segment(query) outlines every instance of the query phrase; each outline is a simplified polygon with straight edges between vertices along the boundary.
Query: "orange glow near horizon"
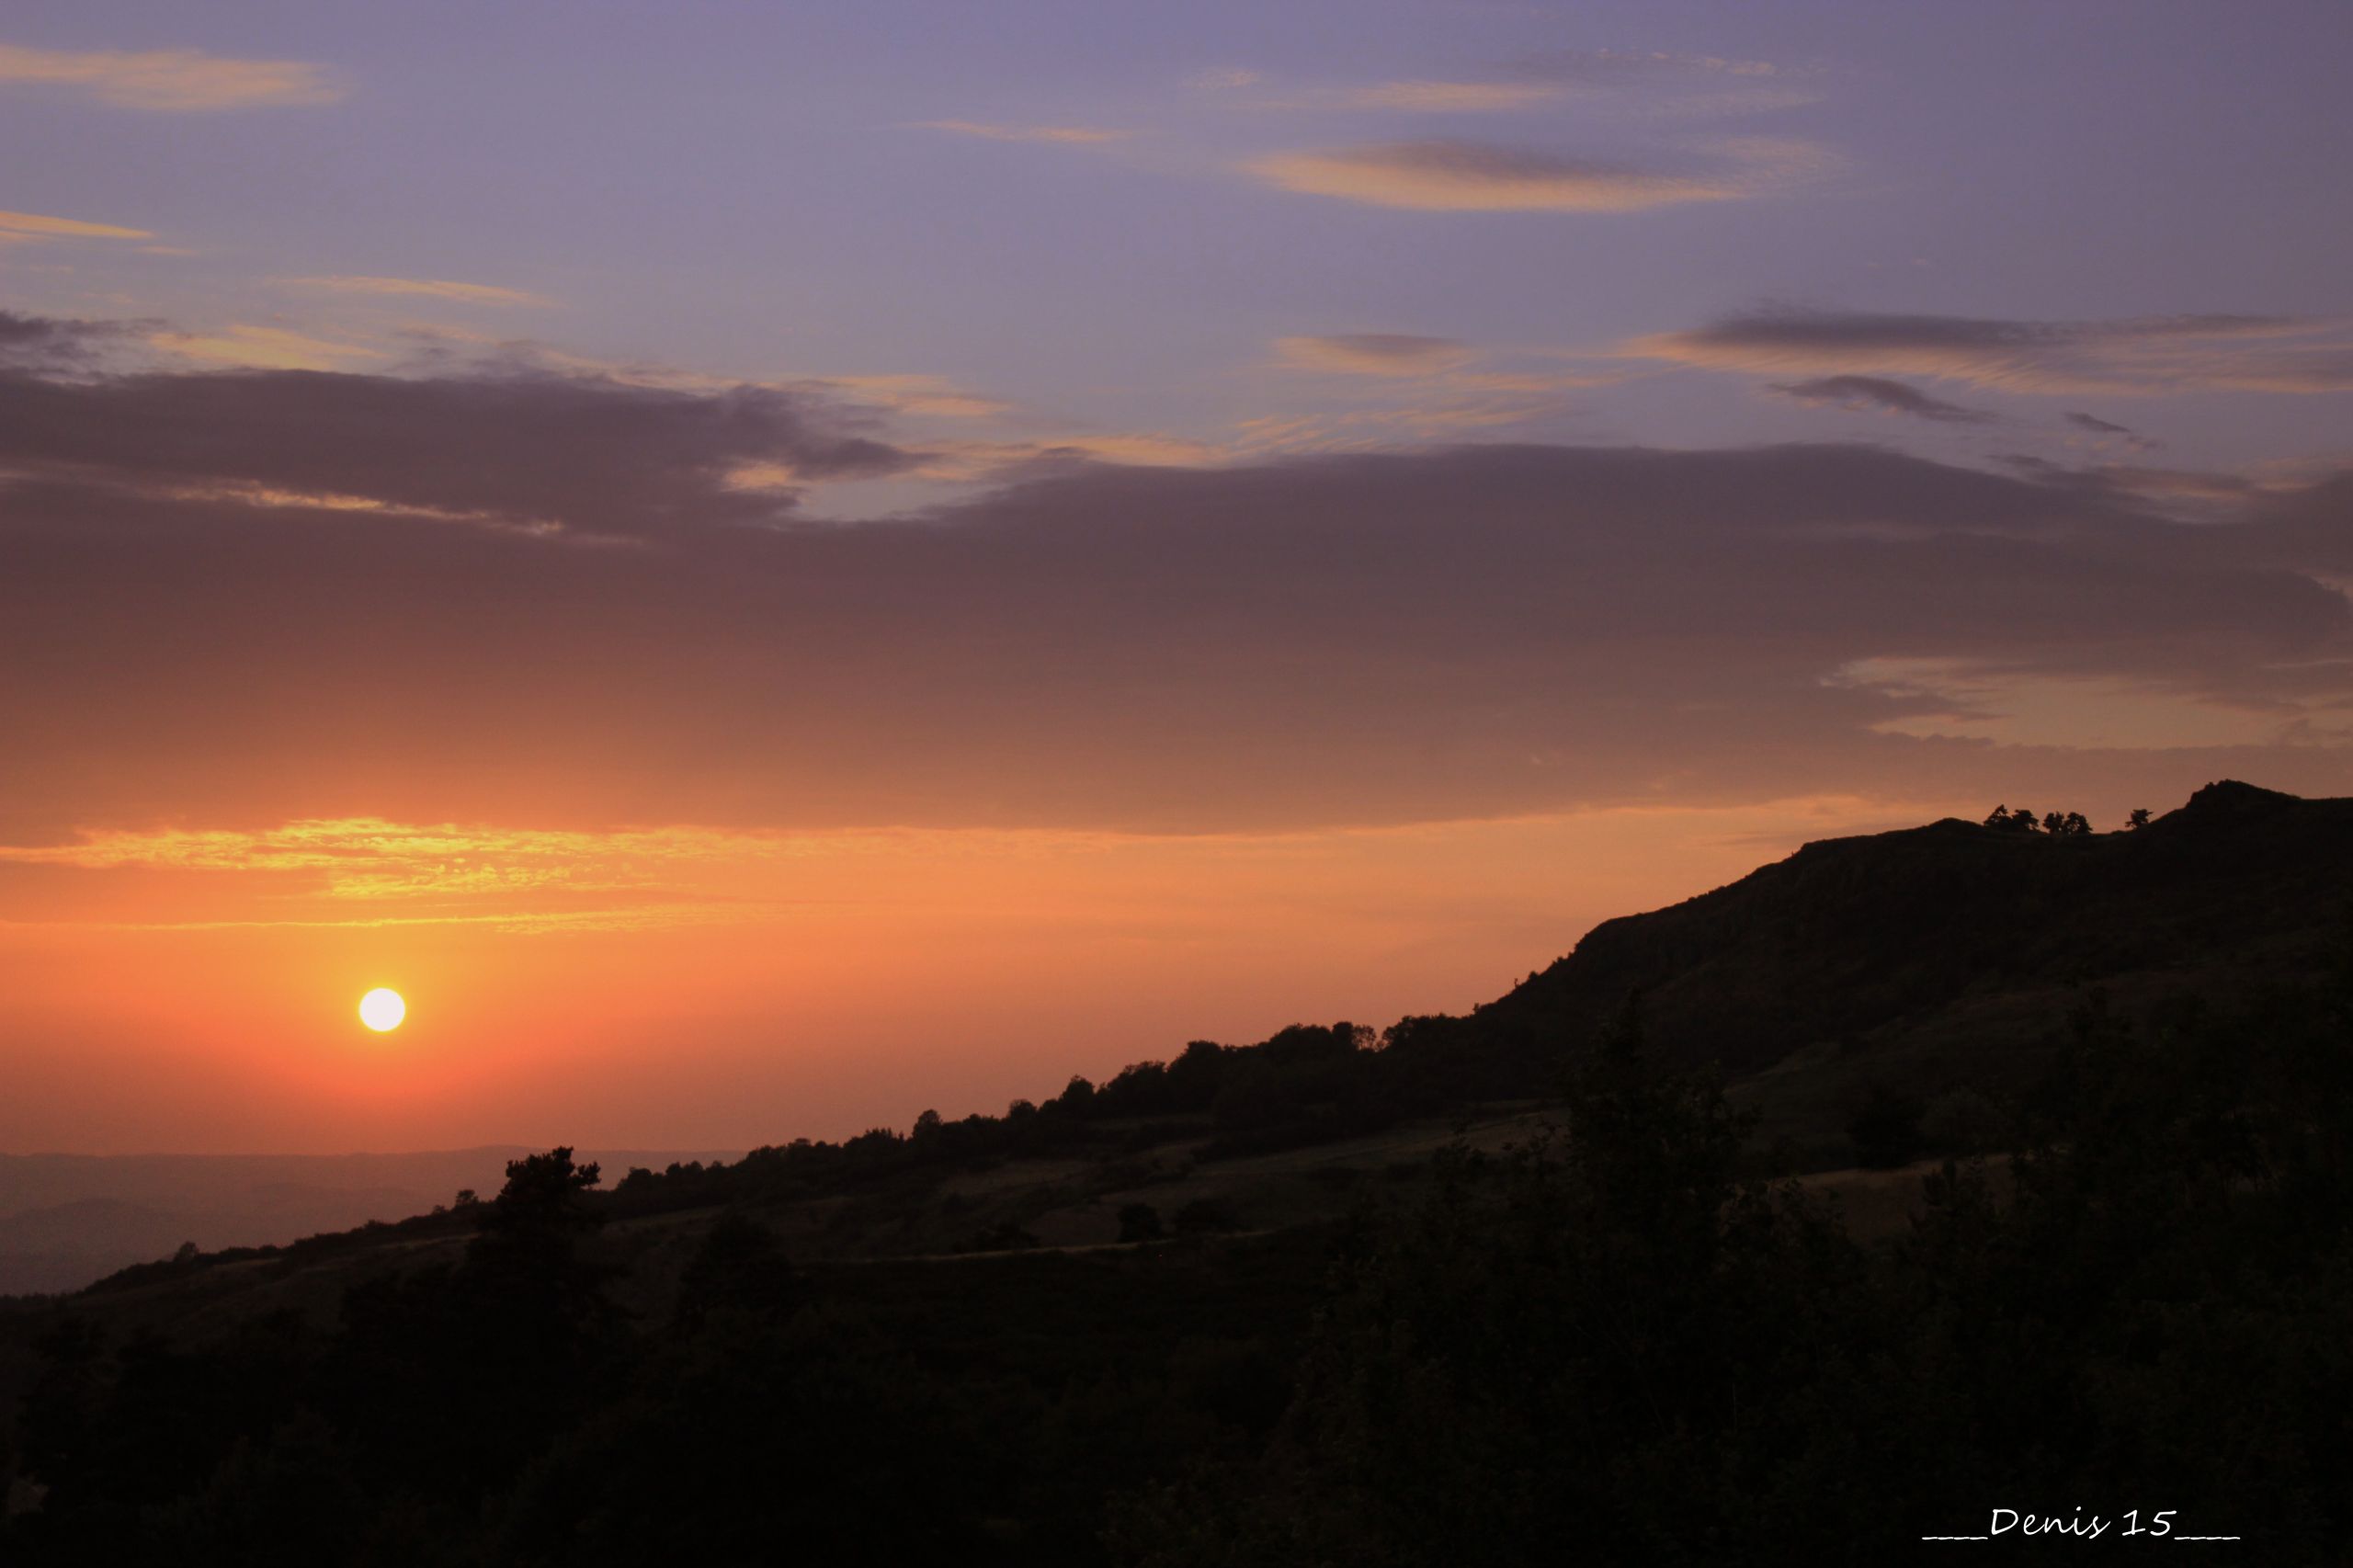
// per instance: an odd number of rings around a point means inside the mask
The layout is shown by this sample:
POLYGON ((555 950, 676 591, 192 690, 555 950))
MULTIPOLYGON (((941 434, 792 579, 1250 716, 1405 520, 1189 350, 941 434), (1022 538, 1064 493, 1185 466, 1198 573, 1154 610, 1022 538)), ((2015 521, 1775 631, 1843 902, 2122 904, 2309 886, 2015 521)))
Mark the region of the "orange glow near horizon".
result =
POLYGON ((11 1066, 24 1092, 0 1106, 0 1150, 336 1152, 527 1142, 722 1149, 907 1124, 926 1107, 952 1116, 1052 1094, 1074 1073, 1099 1078, 1199 1038, 1247 1042, 1296 1020, 1390 1023, 1404 1014, 1465 1010, 1566 951, 1593 923, 1720 886, 1807 839, 1910 824, 1966 806, 1826 798, 1726 808, 1643 806, 1547 817, 1280 834, 1165 837, 1091 832, 904 830, 797 835, 686 827, 597 833, 348 819, 260 830, 85 833, 70 844, 0 849, 0 1035, 25 1043, 11 1066), (395 1051, 376 1033, 323 1031, 311 977, 347 975, 356 996, 390 974, 434 1002, 432 1028, 405 1022, 395 1051))

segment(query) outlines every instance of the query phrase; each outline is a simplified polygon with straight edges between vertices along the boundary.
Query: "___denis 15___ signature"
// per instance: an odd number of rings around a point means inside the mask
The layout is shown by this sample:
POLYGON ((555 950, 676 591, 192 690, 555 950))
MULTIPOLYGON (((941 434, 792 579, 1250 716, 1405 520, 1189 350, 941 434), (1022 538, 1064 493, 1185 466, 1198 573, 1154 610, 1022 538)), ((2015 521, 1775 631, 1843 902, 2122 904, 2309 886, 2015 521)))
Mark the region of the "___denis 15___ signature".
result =
POLYGON ((1984 1541, 2008 1535, 2029 1536, 2056 1535, 2097 1539, 2115 1529, 2121 1538, 2200 1541, 2238 1540, 2239 1536, 2181 1533, 2172 1522, 2177 1509, 2157 1510, 2143 1519, 2141 1509, 2129 1510, 2114 1520, 2098 1515, 2086 1516, 2080 1508, 2071 1515, 2038 1515, 1998 1506, 1992 1511, 1989 1526, 1984 1533, 1926 1535, 1921 1540, 1942 1541, 1984 1541))

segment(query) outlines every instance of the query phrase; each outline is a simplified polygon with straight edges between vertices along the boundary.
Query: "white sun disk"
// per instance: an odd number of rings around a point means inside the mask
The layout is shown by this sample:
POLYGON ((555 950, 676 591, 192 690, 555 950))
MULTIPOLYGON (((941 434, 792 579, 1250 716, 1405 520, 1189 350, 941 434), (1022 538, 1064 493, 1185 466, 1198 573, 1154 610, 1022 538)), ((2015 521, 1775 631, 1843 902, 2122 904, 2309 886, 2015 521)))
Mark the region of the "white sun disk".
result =
POLYGON ((378 988, 369 991, 359 1001, 358 1013, 362 1022, 370 1029, 379 1032, 387 1032, 398 1027, 405 1017, 405 1001, 397 992, 388 988, 378 988))

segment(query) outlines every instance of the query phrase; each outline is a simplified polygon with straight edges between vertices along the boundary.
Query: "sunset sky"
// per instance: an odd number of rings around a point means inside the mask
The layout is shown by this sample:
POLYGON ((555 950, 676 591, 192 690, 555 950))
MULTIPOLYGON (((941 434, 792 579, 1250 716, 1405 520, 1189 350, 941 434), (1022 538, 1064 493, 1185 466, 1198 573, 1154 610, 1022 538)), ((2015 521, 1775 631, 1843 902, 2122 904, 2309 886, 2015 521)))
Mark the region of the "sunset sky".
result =
POLYGON ((2338 3, 1525 4, 206 5, 33 3, 0 17, 0 1151, 340 1152, 516 1142, 732 1148, 986 1109, 1204 1039, 1469 1007, 1563 952, 1596 921, 1703 892, 1810 839, 2021 804, 2119 822, 2225 776, 2308 794, 2353 794, 2353 8, 2338 3), (408 998, 403 1028, 370 1034, 354 1007, 379 984, 408 998))

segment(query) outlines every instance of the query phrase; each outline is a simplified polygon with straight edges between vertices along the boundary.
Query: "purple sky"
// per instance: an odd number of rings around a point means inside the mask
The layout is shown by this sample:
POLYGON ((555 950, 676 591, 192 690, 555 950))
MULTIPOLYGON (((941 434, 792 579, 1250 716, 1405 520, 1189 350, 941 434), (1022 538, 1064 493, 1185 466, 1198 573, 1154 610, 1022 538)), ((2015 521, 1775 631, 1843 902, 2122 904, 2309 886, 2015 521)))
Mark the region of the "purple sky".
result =
MULTIPOLYGON (((2078 406, 2165 446, 2164 467, 2241 467, 2315 458, 2341 439, 2332 398, 2215 391, 2169 358, 2082 390, 1934 381, 1924 358, 1878 368, 1999 419, 1943 425, 1771 392, 1787 376, 1623 358, 1625 344, 1765 308, 2051 323, 2230 313, 2333 318, 2342 299, 2353 208, 2342 196, 2353 17, 2331 5, 1620 6, 49 6, 18 13, 0 43, 40 55, 0 79, 0 138, 17 150, 2 199, 10 210, 147 231, 152 242, 54 241, 0 253, 0 277, 16 309, 85 316, 159 315, 186 330, 264 325, 394 358, 342 359, 355 369, 397 363, 430 328, 541 342, 571 354, 724 377, 929 376, 1006 409, 993 419, 917 417, 924 435, 980 444, 1132 436, 1226 456, 1471 436, 1704 446, 1761 440, 1872 438, 1979 463, 2015 451, 2070 463, 2104 453, 2062 416, 2078 406), (77 58, 175 49, 315 69, 199 113, 120 108, 137 83, 64 79, 77 58), (1300 364, 1282 339, 1382 333, 1456 340, 1470 357, 1441 375, 1378 377, 1300 364), (335 291, 288 278, 449 279, 530 292, 540 307, 335 291), (1449 187, 1461 207, 1375 205, 1449 187)), ((924 504, 921 484, 842 495, 835 512, 924 504)), ((2353 380, 2337 335, 2333 383, 2353 380)))

